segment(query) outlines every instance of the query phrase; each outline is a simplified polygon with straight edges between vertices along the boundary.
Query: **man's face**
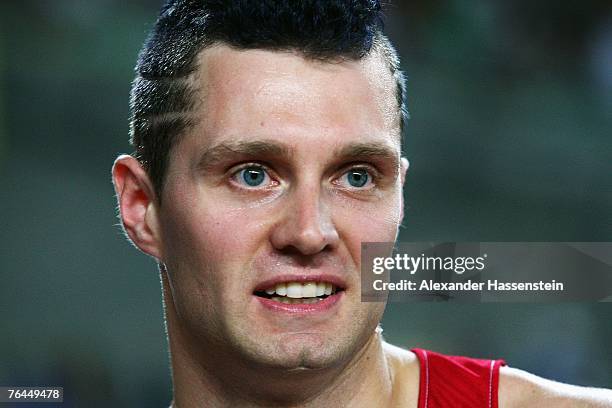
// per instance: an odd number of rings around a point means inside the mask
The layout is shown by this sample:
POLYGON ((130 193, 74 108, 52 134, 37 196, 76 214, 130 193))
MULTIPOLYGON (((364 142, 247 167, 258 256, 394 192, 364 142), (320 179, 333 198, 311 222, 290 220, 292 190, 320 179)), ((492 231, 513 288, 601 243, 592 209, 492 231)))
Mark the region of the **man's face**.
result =
POLYGON ((348 360, 369 340, 382 315, 384 304, 360 302, 360 244, 365 241, 395 241, 401 216, 403 167, 400 163, 399 125, 394 80, 381 59, 374 55, 363 60, 332 63, 310 61, 297 54, 255 50, 240 51, 217 45, 202 52, 197 80, 198 96, 202 102, 194 116, 195 124, 172 149, 159 217, 161 236, 161 257, 167 268, 172 297, 182 328, 201 343, 254 364, 289 368, 330 366, 348 360))

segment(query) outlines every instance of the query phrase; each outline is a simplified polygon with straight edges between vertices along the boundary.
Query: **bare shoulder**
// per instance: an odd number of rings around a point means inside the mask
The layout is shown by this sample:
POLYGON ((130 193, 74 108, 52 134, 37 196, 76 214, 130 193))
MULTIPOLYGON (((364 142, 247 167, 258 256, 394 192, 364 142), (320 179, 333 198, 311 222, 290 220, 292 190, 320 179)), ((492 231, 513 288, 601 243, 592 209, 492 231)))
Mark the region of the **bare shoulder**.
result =
POLYGON ((418 402, 419 382, 419 362, 417 356, 412 352, 384 342, 383 347, 384 353, 392 375, 394 407, 416 407, 418 402))
POLYGON ((516 368, 508 367, 500 367, 499 396, 499 408, 528 407, 549 407, 562 408, 566 407, 603 408, 612 408, 612 390, 597 388, 583 387, 561 383, 545 379, 516 368))
POLYGON ((415 354, 411 351, 404 349, 389 343, 383 340, 382 344, 385 355, 390 359, 409 366, 415 366, 418 370, 418 359, 415 354))

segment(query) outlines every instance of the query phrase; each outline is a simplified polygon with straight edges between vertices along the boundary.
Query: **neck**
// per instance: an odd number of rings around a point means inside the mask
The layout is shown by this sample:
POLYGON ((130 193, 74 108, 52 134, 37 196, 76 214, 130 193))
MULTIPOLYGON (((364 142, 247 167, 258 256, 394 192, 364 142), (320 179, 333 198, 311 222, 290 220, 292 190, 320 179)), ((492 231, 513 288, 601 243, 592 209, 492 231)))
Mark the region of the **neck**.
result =
POLYGON ((350 406, 386 407, 391 405, 392 385, 392 370, 386 359, 381 335, 374 332, 363 347, 346 361, 324 369, 306 369, 290 370, 258 366, 240 361, 222 350, 218 352, 212 346, 190 338, 177 319, 169 293, 166 293, 166 314, 171 355, 174 392, 173 408, 241 406, 239 407, 278 407, 307 408, 325 406, 350 406))

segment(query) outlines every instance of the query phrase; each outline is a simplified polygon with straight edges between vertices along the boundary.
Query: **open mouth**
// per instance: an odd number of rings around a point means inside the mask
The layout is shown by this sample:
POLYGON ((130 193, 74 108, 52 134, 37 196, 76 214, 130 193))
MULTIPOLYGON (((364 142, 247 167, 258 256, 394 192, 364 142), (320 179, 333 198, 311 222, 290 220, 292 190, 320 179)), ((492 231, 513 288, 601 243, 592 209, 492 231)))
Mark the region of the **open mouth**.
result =
POLYGON ((253 295, 281 303, 292 304, 312 304, 320 302, 329 297, 334 295, 343 290, 343 289, 329 282, 285 282, 277 284, 264 290, 255 291, 253 295))

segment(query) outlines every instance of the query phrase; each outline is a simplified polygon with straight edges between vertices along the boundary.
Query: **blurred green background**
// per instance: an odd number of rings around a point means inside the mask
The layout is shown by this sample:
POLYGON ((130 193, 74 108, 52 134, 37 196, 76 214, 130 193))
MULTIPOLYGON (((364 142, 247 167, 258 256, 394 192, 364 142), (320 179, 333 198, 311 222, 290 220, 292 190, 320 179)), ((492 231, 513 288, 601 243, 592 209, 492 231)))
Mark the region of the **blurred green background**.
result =
MULTIPOLYGON (((154 263, 123 240, 118 224, 109 168, 117 154, 131 151, 127 141, 128 96, 136 55, 162 1, 74 0, 37 1, 1 2, 0 15, 0 385, 64 385, 66 407, 165 407, 172 396, 163 324, 159 281, 154 263)), ((411 119, 407 127, 405 151, 411 162, 406 191, 406 217, 402 240, 513 241, 612 241, 612 5, 611 1, 463 0, 417 1, 388 5, 387 31, 399 49, 407 73, 411 119)), ((513 365, 556 380, 588 385, 612 387, 612 303, 539 305, 410 303, 389 305, 383 324, 387 339, 403 347, 424 347, 451 354, 504 358, 513 365)))

